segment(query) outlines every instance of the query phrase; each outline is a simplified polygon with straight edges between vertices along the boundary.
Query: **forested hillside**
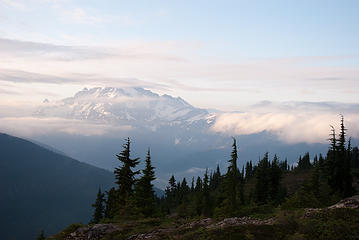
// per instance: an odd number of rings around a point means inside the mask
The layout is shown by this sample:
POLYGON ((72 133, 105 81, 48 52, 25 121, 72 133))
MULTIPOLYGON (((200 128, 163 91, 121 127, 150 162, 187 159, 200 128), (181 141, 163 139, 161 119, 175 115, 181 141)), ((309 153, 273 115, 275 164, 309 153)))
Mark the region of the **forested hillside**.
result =
MULTIPOLYGON (((130 151, 131 141, 127 139, 122 151, 117 157, 119 161, 119 167, 115 169, 116 185, 105 194, 98 192, 97 199, 94 205, 92 224, 101 223, 117 223, 123 226, 129 223, 141 226, 146 221, 150 222, 155 218, 160 225, 167 221, 171 222, 175 219, 196 219, 201 218, 222 219, 233 217, 253 217, 263 219, 270 219, 270 225, 274 223, 276 218, 280 217, 285 223, 290 225, 291 220, 284 217, 287 213, 294 214, 304 208, 323 208, 331 205, 344 198, 352 196, 356 191, 354 181, 357 177, 357 169, 359 165, 358 147, 352 147, 350 139, 346 135, 346 130, 343 117, 338 135, 333 127, 330 134, 330 145, 326 156, 319 155, 312 158, 309 153, 299 156, 297 164, 289 166, 286 160, 279 160, 276 155, 270 160, 267 153, 256 165, 249 161, 239 170, 238 165, 237 141, 233 138, 232 152, 228 161, 228 168, 221 171, 219 167, 213 172, 206 171, 203 177, 179 180, 172 176, 169 180, 165 196, 159 199, 154 195, 152 182, 155 178, 155 170, 151 162, 150 150, 148 150, 145 169, 141 172, 133 169, 139 164, 139 158, 131 158, 130 151)), ((357 221, 352 222, 358 212, 347 212, 349 218, 346 232, 359 224, 357 221)), ((284 235, 277 238, 282 239, 287 234, 294 234, 300 223, 296 223, 295 229, 275 233, 284 235)), ((114 232, 119 231, 117 238, 109 239, 127 239, 122 227, 116 230, 116 226, 114 232)), ((329 213, 330 220, 342 219, 340 213, 329 213)), ((318 233, 319 238, 324 236, 324 229, 315 229, 318 233)), ((322 215, 317 221, 326 221, 322 215)), ((215 239, 210 236, 203 239, 215 239)), ((345 232, 346 237, 352 233, 345 232)), ((256 225, 266 225, 265 222, 256 225)), ((323 227, 321 222, 317 227, 323 227)), ((134 228, 131 233, 136 233, 134 228)))

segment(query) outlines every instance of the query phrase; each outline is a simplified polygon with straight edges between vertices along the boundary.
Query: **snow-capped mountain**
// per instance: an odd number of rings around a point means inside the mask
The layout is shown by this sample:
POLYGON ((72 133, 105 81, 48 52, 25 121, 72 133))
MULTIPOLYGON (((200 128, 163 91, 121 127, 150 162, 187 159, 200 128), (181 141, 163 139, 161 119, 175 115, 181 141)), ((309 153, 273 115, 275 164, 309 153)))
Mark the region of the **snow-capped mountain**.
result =
MULTIPOLYGON (((212 113, 207 110, 194 107, 179 97, 174 97, 167 95, 160 95, 142 88, 86 88, 71 97, 56 101, 45 100, 36 112, 36 116, 50 122, 54 126, 60 129, 47 134, 39 134, 35 140, 54 147, 74 158, 111 171, 119 164, 115 157, 121 149, 121 145, 124 139, 129 137, 133 143, 133 156, 142 158, 150 147, 158 179, 157 186, 165 187, 171 174, 181 177, 191 177, 196 174, 202 175, 206 171, 206 167, 214 169, 218 163, 222 169, 226 169, 226 164, 230 156, 232 141, 230 136, 213 131, 213 126, 220 117, 220 113, 212 113)), ((264 131, 256 134, 241 135, 238 140, 240 157, 239 164, 243 164, 247 161, 259 159, 265 152, 280 153, 279 157, 288 159, 290 163, 297 161, 297 157, 305 151, 316 153, 322 152, 327 149, 327 145, 286 144, 282 142, 271 133, 264 131)))
POLYGON ((180 97, 176 98, 168 95, 160 95, 148 90, 141 88, 114 88, 110 87, 102 88, 98 87, 89 89, 85 88, 77 93, 72 97, 55 102, 45 101, 36 113, 37 116, 52 117, 85 120, 104 123, 115 124, 124 123, 135 126, 147 127, 151 128, 163 125, 191 125, 200 122, 207 125, 212 123, 215 116, 204 109, 195 108, 180 97))

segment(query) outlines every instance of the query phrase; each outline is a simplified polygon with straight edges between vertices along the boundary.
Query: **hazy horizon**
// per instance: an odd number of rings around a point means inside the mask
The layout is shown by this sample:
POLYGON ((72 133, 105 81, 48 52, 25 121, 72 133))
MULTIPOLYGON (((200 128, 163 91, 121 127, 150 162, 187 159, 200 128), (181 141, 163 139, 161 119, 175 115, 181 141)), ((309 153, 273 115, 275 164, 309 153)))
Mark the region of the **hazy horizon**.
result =
MULTIPOLYGON (((165 94, 182 98, 195 107, 205 109, 216 109, 224 112, 217 116, 217 125, 211 129, 222 134, 250 134, 262 131, 275 132, 286 142, 324 142, 330 125, 337 123, 338 114, 343 114, 353 137, 359 137, 359 130, 355 125, 359 117, 359 90, 358 86, 359 66, 359 31, 355 24, 359 21, 357 10, 359 5, 358 1, 302 1, 298 2, 278 1, 222 1, 218 2, 154 1, 127 2, 123 1, 100 1, 46 0, 14 1, 0 0, 0 121, 2 125, 0 131, 16 131, 21 135, 30 136, 24 132, 20 132, 16 125, 32 128, 33 112, 46 99, 57 101, 72 96, 85 87, 141 87, 159 94, 165 94)), ((45 121, 45 126, 53 124, 45 121)))

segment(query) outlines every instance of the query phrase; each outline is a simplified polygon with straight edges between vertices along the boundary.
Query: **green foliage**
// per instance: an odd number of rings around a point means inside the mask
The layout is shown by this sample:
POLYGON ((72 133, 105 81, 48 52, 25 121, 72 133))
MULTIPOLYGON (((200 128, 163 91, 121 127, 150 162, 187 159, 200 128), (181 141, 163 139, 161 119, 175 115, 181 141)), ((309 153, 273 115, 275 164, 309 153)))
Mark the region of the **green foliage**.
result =
POLYGON ((48 239, 55 240, 62 240, 71 233, 76 231, 78 228, 86 226, 84 224, 80 223, 74 223, 70 225, 63 230, 59 233, 55 235, 48 239))
POLYGON ((113 186, 108 192, 106 192, 107 197, 105 210, 104 215, 105 218, 110 219, 114 218, 116 214, 119 210, 119 205, 118 200, 119 198, 118 193, 119 195, 118 190, 117 192, 113 186))
MULTIPOLYGON (((345 220, 339 221, 335 224, 331 215, 327 219, 332 225, 330 229, 322 225, 324 217, 305 219, 297 214, 302 214, 301 209, 306 208, 317 208, 326 206, 351 193, 352 188, 351 167, 355 162, 358 154, 351 149, 350 140, 346 147, 344 122, 342 118, 341 132, 337 141, 334 127, 332 131, 331 146, 326 157, 320 155, 311 162, 309 152, 299 159, 297 168, 290 168, 286 159, 280 162, 276 154, 272 161, 268 160, 268 151, 257 165, 253 166, 251 161, 242 166, 242 171, 238 170, 237 162, 238 156, 236 139, 233 138, 232 150, 227 173, 222 176, 218 165, 215 171, 209 173, 207 169, 203 177, 192 178, 190 188, 185 177, 182 181, 177 181, 173 175, 169 180, 165 197, 157 200, 154 195, 152 181, 155 180, 154 168, 151 163, 151 157, 148 149, 146 160, 146 166, 140 179, 134 179, 138 172, 131 170, 139 163, 137 159, 130 159, 130 143, 128 139, 121 154, 116 156, 123 163, 121 168, 116 168, 115 172, 118 186, 118 190, 112 188, 107 194, 105 217, 119 223, 127 220, 136 221, 155 216, 170 216, 182 219, 189 219, 205 217, 223 218, 233 216, 249 216, 262 219, 272 218, 280 211, 277 224, 269 226, 255 226, 255 228, 229 227, 223 234, 217 235, 217 229, 210 230, 203 228, 199 228, 192 230, 180 229, 178 233, 183 239, 306 239, 325 239, 337 231, 343 231, 341 236, 345 236, 353 227, 344 226, 345 220), (291 194, 287 197, 287 186, 291 194), (319 229, 317 233, 315 229, 319 229)), ((132 229, 115 236, 127 236, 132 229)), ((169 235, 161 239, 172 239, 169 235)))
POLYGON ((255 201, 260 204, 263 204, 267 202, 269 197, 269 193, 270 173, 269 168, 270 170, 270 164, 268 158, 268 152, 267 152, 262 160, 260 160, 258 164, 256 169, 256 173, 255 178, 256 176, 255 196, 255 201))
POLYGON ((113 188, 108 192, 107 191, 107 196, 105 214, 104 214, 106 218, 119 218, 130 217, 134 216, 138 214, 138 210, 135 203, 134 194, 134 187, 136 180, 135 176, 140 172, 132 170, 139 164, 139 158, 132 159, 130 156, 130 140, 131 139, 127 138, 126 142, 123 146, 123 150, 117 155, 117 159, 121 162, 119 167, 114 170, 115 177, 118 187, 117 189, 113 188))
POLYGON ((253 240, 253 239, 257 240, 276 239, 280 240, 281 239, 285 239, 286 236, 288 236, 288 232, 284 229, 280 229, 280 228, 276 226, 262 225, 247 225, 245 226, 231 226, 224 229, 221 228, 217 229, 208 229, 201 227, 187 232, 181 235, 180 239, 189 240, 235 240, 239 239, 248 240, 253 240))
POLYGON ((270 177, 269 196, 271 200, 272 201, 278 203, 280 202, 282 197, 281 194, 281 187, 280 182, 282 177, 283 171, 284 170, 280 168, 280 164, 276 154, 271 164, 270 173, 270 177))
POLYGON ((302 159, 301 155, 298 161, 297 169, 309 169, 313 166, 312 165, 310 161, 310 156, 308 151, 303 157, 302 159))
POLYGON ((353 168, 359 168, 359 151, 358 147, 353 147, 355 148, 352 148, 351 160, 351 164, 353 168))
POLYGON ((240 217, 249 216, 255 218, 261 219, 265 219, 269 218, 274 217, 276 210, 274 205, 270 204, 266 204, 258 205, 254 203, 250 203, 252 204, 245 205, 240 207, 237 211, 236 215, 240 217))
POLYGON ((352 152, 350 140, 346 148, 346 129, 344 125, 344 119, 342 115, 341 120, 341 124, 339 136, 339 139, 337 139, 334 127, 332 126, 331 138, 329 139, 331 144, 330 149, 327 154, 327 158, 325 162, 326 166, 328 183, 332 190, 332 193, 339 193, 343 197, 347 197, 353 194, 352 182, 353 180, 351 171, 352 161, 352 152))
POLYGON ((302 211, 290 211, 284 210, 279 213, 276 220, 276 224, 280 226, 285 229, 291 233, 295 233, 298 230, 299 226, 299 220, 301 217, 303 213, 302 211))
POLYGON ((203 205, 203 209, 202 211, 204 216, 209 217, 212 215, 212 209, 210 195, 209 188, 209 184, 208 171, 207 169, 204 176, 203 185, 203 202, 202 207, 203 205))
POLYGON ((324 210, 319 212, 314 216, 308 219, 302 220, 299 230, 299 232, 305 235, 307 239, 314 239, 312 240, 321 239, 331 240, 354 239, 359 239, 359 210, 348 209, 342 208, 344 209, 336 209, 324 211, 324 210))
POLYGON ((232 147, 231 158, 228 162, 229 164, 227 172, 224 179, 224 186, 225 194, 228 200, 228 201, 225 202, 229 205, 227 207, 228 211, 228 215, 236 211, 237 205, 237 191, 240 177, 239 174, 237 166, 237 162, 238 156, 237 149, 236 140, 237 139, 233 138, 233 143, 232 147))
POLYGON ((95 208, 91 222, 92 223, 99 223, 99 222, 104 216, 104 200, 105 202, 104 196, 106 196, 102 193, 100 188, 99 188, 96 201, 96 202, 91 206, 95 208))
POLYGON ((42 229, 37 237, 37 240, 45 240, 46 238, 44 233, 44 229, 43 231, 42 229))
POLYGON ((295 194, 288 198, 286 200, 281 206, 281 209, 287 210, 291 210, 303 208, 317 208, 322 206, 321 202, 316 198, 313 192, 306 192, 306 191, 302 189, 302 190, 295 193, 295 194))
POLYGON ((166 207, 167 205, 166 211, 169 215, 177 205, 178 201, 177 200, 177 187, 175 177, 174 178, 173 174, 169 180, 169 185, 166 189, 165 191, 166 193, 166 207))
POLYGON ((155 212, 156 204, 152 181, 156 179, 154 169, 155 169, 152 165, 151 160, 150 151, 148 148, 148 150, 145 162, 146 164, 145 169, 141 172, 143 172, 143 176, 139 179, 135 185, 134 189, 135 193, 134 197, 136 204, 137 208, 139 208, 141 212, 144 216, 148 217, 152 216, 155 212))
POLYGON ((135 168, 139 163, 139 158, 133 158, 135 159, 130 158, 130 139, 128 138, 126 142, 123 146, 123 149, 120 154, 116 155, 121 164, 122 165, 114 170, 116 181, 115 183, 118 185, 118 190, 120 199, 119 199, 121 204, 126 204, 126 199, 133 195, 133 187, 135 183, 135 176, 140 173, 138 172, 140 171, 134 171, 133 168, 135 168))

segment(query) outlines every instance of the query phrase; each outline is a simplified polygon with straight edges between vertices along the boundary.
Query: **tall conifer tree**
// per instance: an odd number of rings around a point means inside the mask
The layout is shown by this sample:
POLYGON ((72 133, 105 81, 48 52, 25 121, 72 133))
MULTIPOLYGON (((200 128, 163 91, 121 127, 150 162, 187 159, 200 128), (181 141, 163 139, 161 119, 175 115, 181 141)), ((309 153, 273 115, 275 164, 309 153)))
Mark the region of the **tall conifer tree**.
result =
POLYGON ((256 177, 255 194, 255 198, 257 203, 266 203, 268 199, 270 179, 269 171, 270 169, 270 164, 268 160, 268 152, 267 152, 262 160, 260 160, 257 166, 256 171, 256 177))
POLYGON ((202 211, 204 216, 208 217, 211 216, 211 206, 210 199, 209 186, 208 169, 206 169, 206 170, 203 181, 203 211, 202 211))
POLYGON ((156 180, 154 169, 155 169, 152 165, 151 160, 150 149, 148 149, 148 150, 145 162, 146 165, 144 170, 141 172, 143 172, 143 176, 139 179, 135 185, 135 200, 137 205, 140 209, 143 214, 147 217, 152 216, 155 211, 155 195, 154 193, 152 181, 156 180))
POLYGON ((237 207, 237 190, 239 182, 239 172, 237 166, 237 161, 238 157, 236 140, 237 139, 233 138, 232 150, 231 154, 231 158, 228 162, 229 164, 227 173, 225 177, 225 189, 228 200, 228 211, 232 213, 234 213, 237 207))
POLYGON ((130 159, 130 140, 128 137, 127 140, 125 144, 123 145, 123 149, 120 154, 116 155, 121 164, 122 165, 114 170, 116 181, 115 183, 118 185, 118 190, 121 204, 125 204, 129 197, 133 196, 133 189, 135 181, 135 176, 140 172, 138 171, 134 171, 133 168, 135 168, 139 163, 139 158, 130 159))
POLYGON ((100 187, 97 194, 97 197, 95 203, 91 206, 95 208, 91 222, 92 223, 98 223, 104 216, 104 209, 105 211, 104 203, 105 199, 104 198, 104 194, 102 193, 100 187))
POLYGON ((106 192, 107 198, 105 202, 105 208, 104 217, 110 219, 111 219, 117 214, 119 207, 119 201, 118 203, 119 198, 118 196, 119 194, 113 186, 109 191, 106 192))
POLYGON ((271 200, 275 202, 279 202, 280 200, 280 183, 282 175, 282 171, 280 167, 279 161, 277 155, 275 154, 271 165, 270 174, 270 194, 271 200))

